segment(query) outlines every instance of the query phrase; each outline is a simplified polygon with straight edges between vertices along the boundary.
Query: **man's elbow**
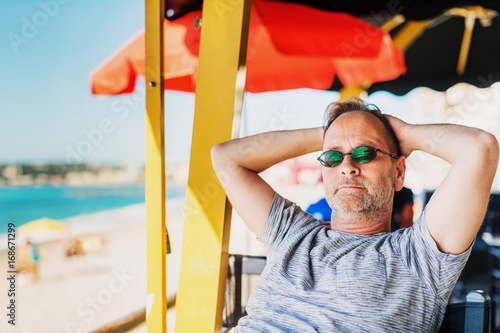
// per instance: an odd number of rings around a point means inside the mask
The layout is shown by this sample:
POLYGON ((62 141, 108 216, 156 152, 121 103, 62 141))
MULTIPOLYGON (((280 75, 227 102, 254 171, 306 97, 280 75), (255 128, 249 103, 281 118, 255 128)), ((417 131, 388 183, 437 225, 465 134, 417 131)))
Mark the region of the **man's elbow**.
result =
POLYGON ((235 165, 237 165, 238 158, 234 151, 232 140, 224 142, 214 145, 211 149, 211 156, 212 164, 214 171, 218 174, 225 171, 234 169, 235 165))
POLYGON ((224 160, 227 156, 226 150, 224 146, 224 143, 220 143, 215 145, 211 148, 211 155, 212 165, 216 174, 222 168, 224 164, 224 160))
POLYGON ((476 141, 477 145, 477 152, 479 153, 479 157, 486 167, 490 168, 494 174, 497 168, 500 152, 499 144, 496 138, 493 134, 486 132, 481 132, 476 141))

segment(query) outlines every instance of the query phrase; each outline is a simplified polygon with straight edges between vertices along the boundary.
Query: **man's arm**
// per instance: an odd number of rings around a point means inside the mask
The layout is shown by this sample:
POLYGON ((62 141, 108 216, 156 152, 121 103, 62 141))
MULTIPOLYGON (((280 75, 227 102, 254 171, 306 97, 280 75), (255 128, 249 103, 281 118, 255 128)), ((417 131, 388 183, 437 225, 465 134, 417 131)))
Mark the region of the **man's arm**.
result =
POLYGON ((491 134, 476 128, 447 124, 425 125, 411 125, 391 116, 387 116, 401 144, 403 155, 408 156, 413 150, 421 150, 445 160, 451 164, 449 173, 434 193, 426 207, 426 222, 430 233, 441 252, 459 254, 466 250, 472 243, 481 225, 487 208, 492 184, 497 168, 499 157, 499 147, 496 138, 491 134))
POLYGON ((229 141, 215 145, 211 151, 213 167, 233 206, 250 229, 257 237, 261 236, 264 224, 274 196, 274 191, 258 174, 273 165, 285 160, 322 149, 323 131, 322 127, 307 129, 269 132, 229 141))

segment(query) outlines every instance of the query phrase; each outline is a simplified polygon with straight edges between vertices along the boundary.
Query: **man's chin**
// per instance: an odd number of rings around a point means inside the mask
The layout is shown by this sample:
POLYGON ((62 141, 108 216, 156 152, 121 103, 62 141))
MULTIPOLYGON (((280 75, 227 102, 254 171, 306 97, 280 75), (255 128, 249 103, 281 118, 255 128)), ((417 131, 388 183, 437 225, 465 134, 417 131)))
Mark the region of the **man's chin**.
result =
POLYGON ((339 214, 356 214, 365 213, 369 211, 366 207, 356 207, 351 206, 347 207, 335 207, 337 208, 332 210, 339 214))
POLYGON ((333 202, 328 204, 332 207, 332 210, 338 213, 361 213, 369 211, 370 204, 363 200, 348 198, 343 198, 339 200, 337 199, 333 202))
POLYGON ((369 199, 365 193, 361 191, 357 190, 348 190, 350 191, 345 191, 337 192, 332 199, 334 201, 332 202, 337 202, 342 205, 351 205, 363 202, 367 202, 369 199))

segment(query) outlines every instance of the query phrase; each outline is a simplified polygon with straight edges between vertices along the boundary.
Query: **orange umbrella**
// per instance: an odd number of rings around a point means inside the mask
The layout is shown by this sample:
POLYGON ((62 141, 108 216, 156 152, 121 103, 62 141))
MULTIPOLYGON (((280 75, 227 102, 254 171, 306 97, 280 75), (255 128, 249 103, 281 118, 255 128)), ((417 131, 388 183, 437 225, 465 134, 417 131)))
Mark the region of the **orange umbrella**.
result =
MULTIPOLYGON (((326 12, 300 4, 263 1, 254 1, 251 14, 247 60, 246 90, 250 92, 258 92, 302 88, 308 88, 325 90, 331 86, 336 73, 344 86, 383 81, 396 78, 405 71, 404 61, 402 53, 394 47, 389 35, 363 21, 344 13, 326 12)), ((193 22, 196 15, 201 17, 202 11, 194 11, 172 22, 164 20, 164 69, 165 89, 194 92, 197 74, 200 31, 194 28, 193 22)), ((110 95, 134 92, 136 76, 145 77, 145 40, 144 31, 140 31, 127 42, 91 74, 92 92, 98 95, 110 95)))

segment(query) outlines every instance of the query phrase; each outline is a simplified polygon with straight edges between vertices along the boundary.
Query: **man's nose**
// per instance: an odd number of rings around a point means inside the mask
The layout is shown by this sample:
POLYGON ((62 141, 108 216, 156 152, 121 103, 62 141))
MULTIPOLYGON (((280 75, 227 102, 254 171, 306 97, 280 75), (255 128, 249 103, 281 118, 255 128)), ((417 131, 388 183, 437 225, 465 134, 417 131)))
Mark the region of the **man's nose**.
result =
POLYGON ((359 171, 359 167, 358 163, 354 162, 351 156, 352 155, 346 155, 343 160, 341 164, 339 166, 340 170, 343 175, 358 175, 360 170, 359 171))

